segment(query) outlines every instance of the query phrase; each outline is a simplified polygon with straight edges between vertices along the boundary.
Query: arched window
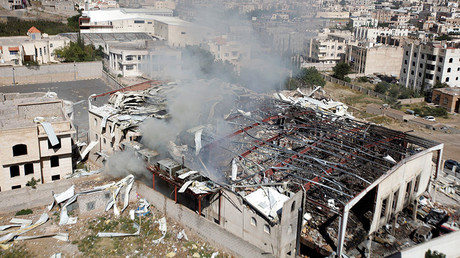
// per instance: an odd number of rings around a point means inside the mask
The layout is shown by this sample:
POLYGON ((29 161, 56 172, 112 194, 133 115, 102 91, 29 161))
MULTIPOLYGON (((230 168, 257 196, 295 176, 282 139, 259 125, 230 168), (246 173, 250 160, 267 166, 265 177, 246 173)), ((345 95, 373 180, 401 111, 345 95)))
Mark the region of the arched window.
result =
POLYGON ((268 234, 270 234, 270 228, 268 224, 265 224, 264 227, 264 232, 268 234))
POLYGON ((255 218, 253 217, 251 217, 251 225, 256 226, 257 226, 257 222, 255 218))
POLYGON ((13 152, 13 156, 27 155, 27 146, 24 144, 18 144, 12 147, 13 152))
POLYGON ((293 201, 291 207, 291 212, 294 212, 295 210, 296 203, 297 202, 293 201))

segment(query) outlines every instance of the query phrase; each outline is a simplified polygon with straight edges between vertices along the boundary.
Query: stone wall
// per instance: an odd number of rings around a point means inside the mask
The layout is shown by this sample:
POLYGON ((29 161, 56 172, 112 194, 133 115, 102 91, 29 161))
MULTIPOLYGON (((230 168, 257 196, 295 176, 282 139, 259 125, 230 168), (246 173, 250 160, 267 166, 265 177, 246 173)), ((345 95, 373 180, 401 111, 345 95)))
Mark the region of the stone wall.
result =
POLYGON ((26 84, 45 83, 80 80, 102 78, 102 61, 95 61, 93 62, 88 62, 68 63, 44 65, 28 67, 24 66, 12 67, 0 67, 0 85, 26 84))

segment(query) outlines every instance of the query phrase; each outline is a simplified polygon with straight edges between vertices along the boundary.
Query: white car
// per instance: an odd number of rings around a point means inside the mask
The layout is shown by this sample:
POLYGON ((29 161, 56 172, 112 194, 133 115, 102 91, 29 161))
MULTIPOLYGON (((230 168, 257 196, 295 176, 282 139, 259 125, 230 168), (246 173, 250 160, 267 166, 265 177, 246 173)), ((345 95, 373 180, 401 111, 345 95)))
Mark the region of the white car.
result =
POLYGON ((431 116, 426 116, 422 119, 430 121, 435 121, 435 117, 431 116))

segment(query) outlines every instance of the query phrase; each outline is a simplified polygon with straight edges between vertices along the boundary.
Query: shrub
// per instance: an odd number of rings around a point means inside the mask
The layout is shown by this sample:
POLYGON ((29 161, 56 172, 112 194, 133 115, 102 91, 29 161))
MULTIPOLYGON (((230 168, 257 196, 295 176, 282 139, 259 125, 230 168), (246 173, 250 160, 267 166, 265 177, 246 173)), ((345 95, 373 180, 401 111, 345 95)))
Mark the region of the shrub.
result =
POLYGON ((19 211, 14 215, 18 216, 31 214, 34 212, 30 209, 23 209, 19 211))

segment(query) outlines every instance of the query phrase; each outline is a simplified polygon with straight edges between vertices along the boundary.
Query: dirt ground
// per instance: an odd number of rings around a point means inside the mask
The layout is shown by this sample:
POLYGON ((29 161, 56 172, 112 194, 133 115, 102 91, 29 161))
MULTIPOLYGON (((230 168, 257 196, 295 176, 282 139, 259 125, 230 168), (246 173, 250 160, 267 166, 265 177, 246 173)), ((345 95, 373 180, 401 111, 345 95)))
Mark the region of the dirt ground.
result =
MULTIPOLYGON (((385 119, 382 124, 384 126, 393 129, 405 132, 410 131, 409 134, 432 140, 437 142, 444 143, 443 158, 445 160, 449 159, 460 160, 460 134, 450 134, 440 131, 432 131, 419 126, 403 123, 390 119, 385 119)), ((324 88, 327 95, 336 100, 341 101, 352 107, 349 110, 359 119, 367 121, 372 121, 372 115, 365 113, 366 106, 371 103, 383 104, 384 102, 380 99, 368 96, 357 91, 352 90, 347 87, 342 86, 328 82, 324 88)), ((448 119, 440 118, 436 118, 437 121, 452 127, 460 128, 460 115, 456 114, 450 114, 448 119)))
MULTIPOLYGON (((161 243, 157 244, 153 241, 162 236, 159 227, 159 219, 165 216, 151 205, 149 209, 150 214, 143 217, 136 217, 135 221, 141 228, 139 236, 135 236, 112 238, 104 238, 96 237, 98 232, 112 232, 133 233, 137 230, 133 226, 134 221, 129 218, 129 210, 139 207, 137 202, 131 202, 127 208, 120 217, 115 217, 113 210, 96 212, 84 216, 70 211, 69 216, 79 217, 77 223, 72 225, 59 226, 60 212, 58 205, 48 212, 47 207, 39 207, 32 209, 32 214, 19 216, 14 213, 0 215, 0 225, 8 225, 11 218, 31 219, 34 224, 45 211, 50 217, 46 223, 24 234, 26 236, 40 235, 58 233, 69 233, 69 242, 63 241, 52 238, 44 238, 31 240, 11 241, 9 250, 0 250, 0 257, 49 257, 59 252, 64 257, 197 257, 211 257, 214 253, 215 257, 229 257, 230 255, 218 249, 203 241, 192 232, 185 230, 188 240, 184 238, 178 240, 178 234, 185 228, 180 224, 166 217, 167 231, 161 243)), ((15 227, 11 229, 0 232, 0 237, 19 228, 15 227)), ((93 185, 94 181, 81 180, 86 185, 93 185)), ((99 176, 96 181, 98 185, 102 183, 99 176)))

